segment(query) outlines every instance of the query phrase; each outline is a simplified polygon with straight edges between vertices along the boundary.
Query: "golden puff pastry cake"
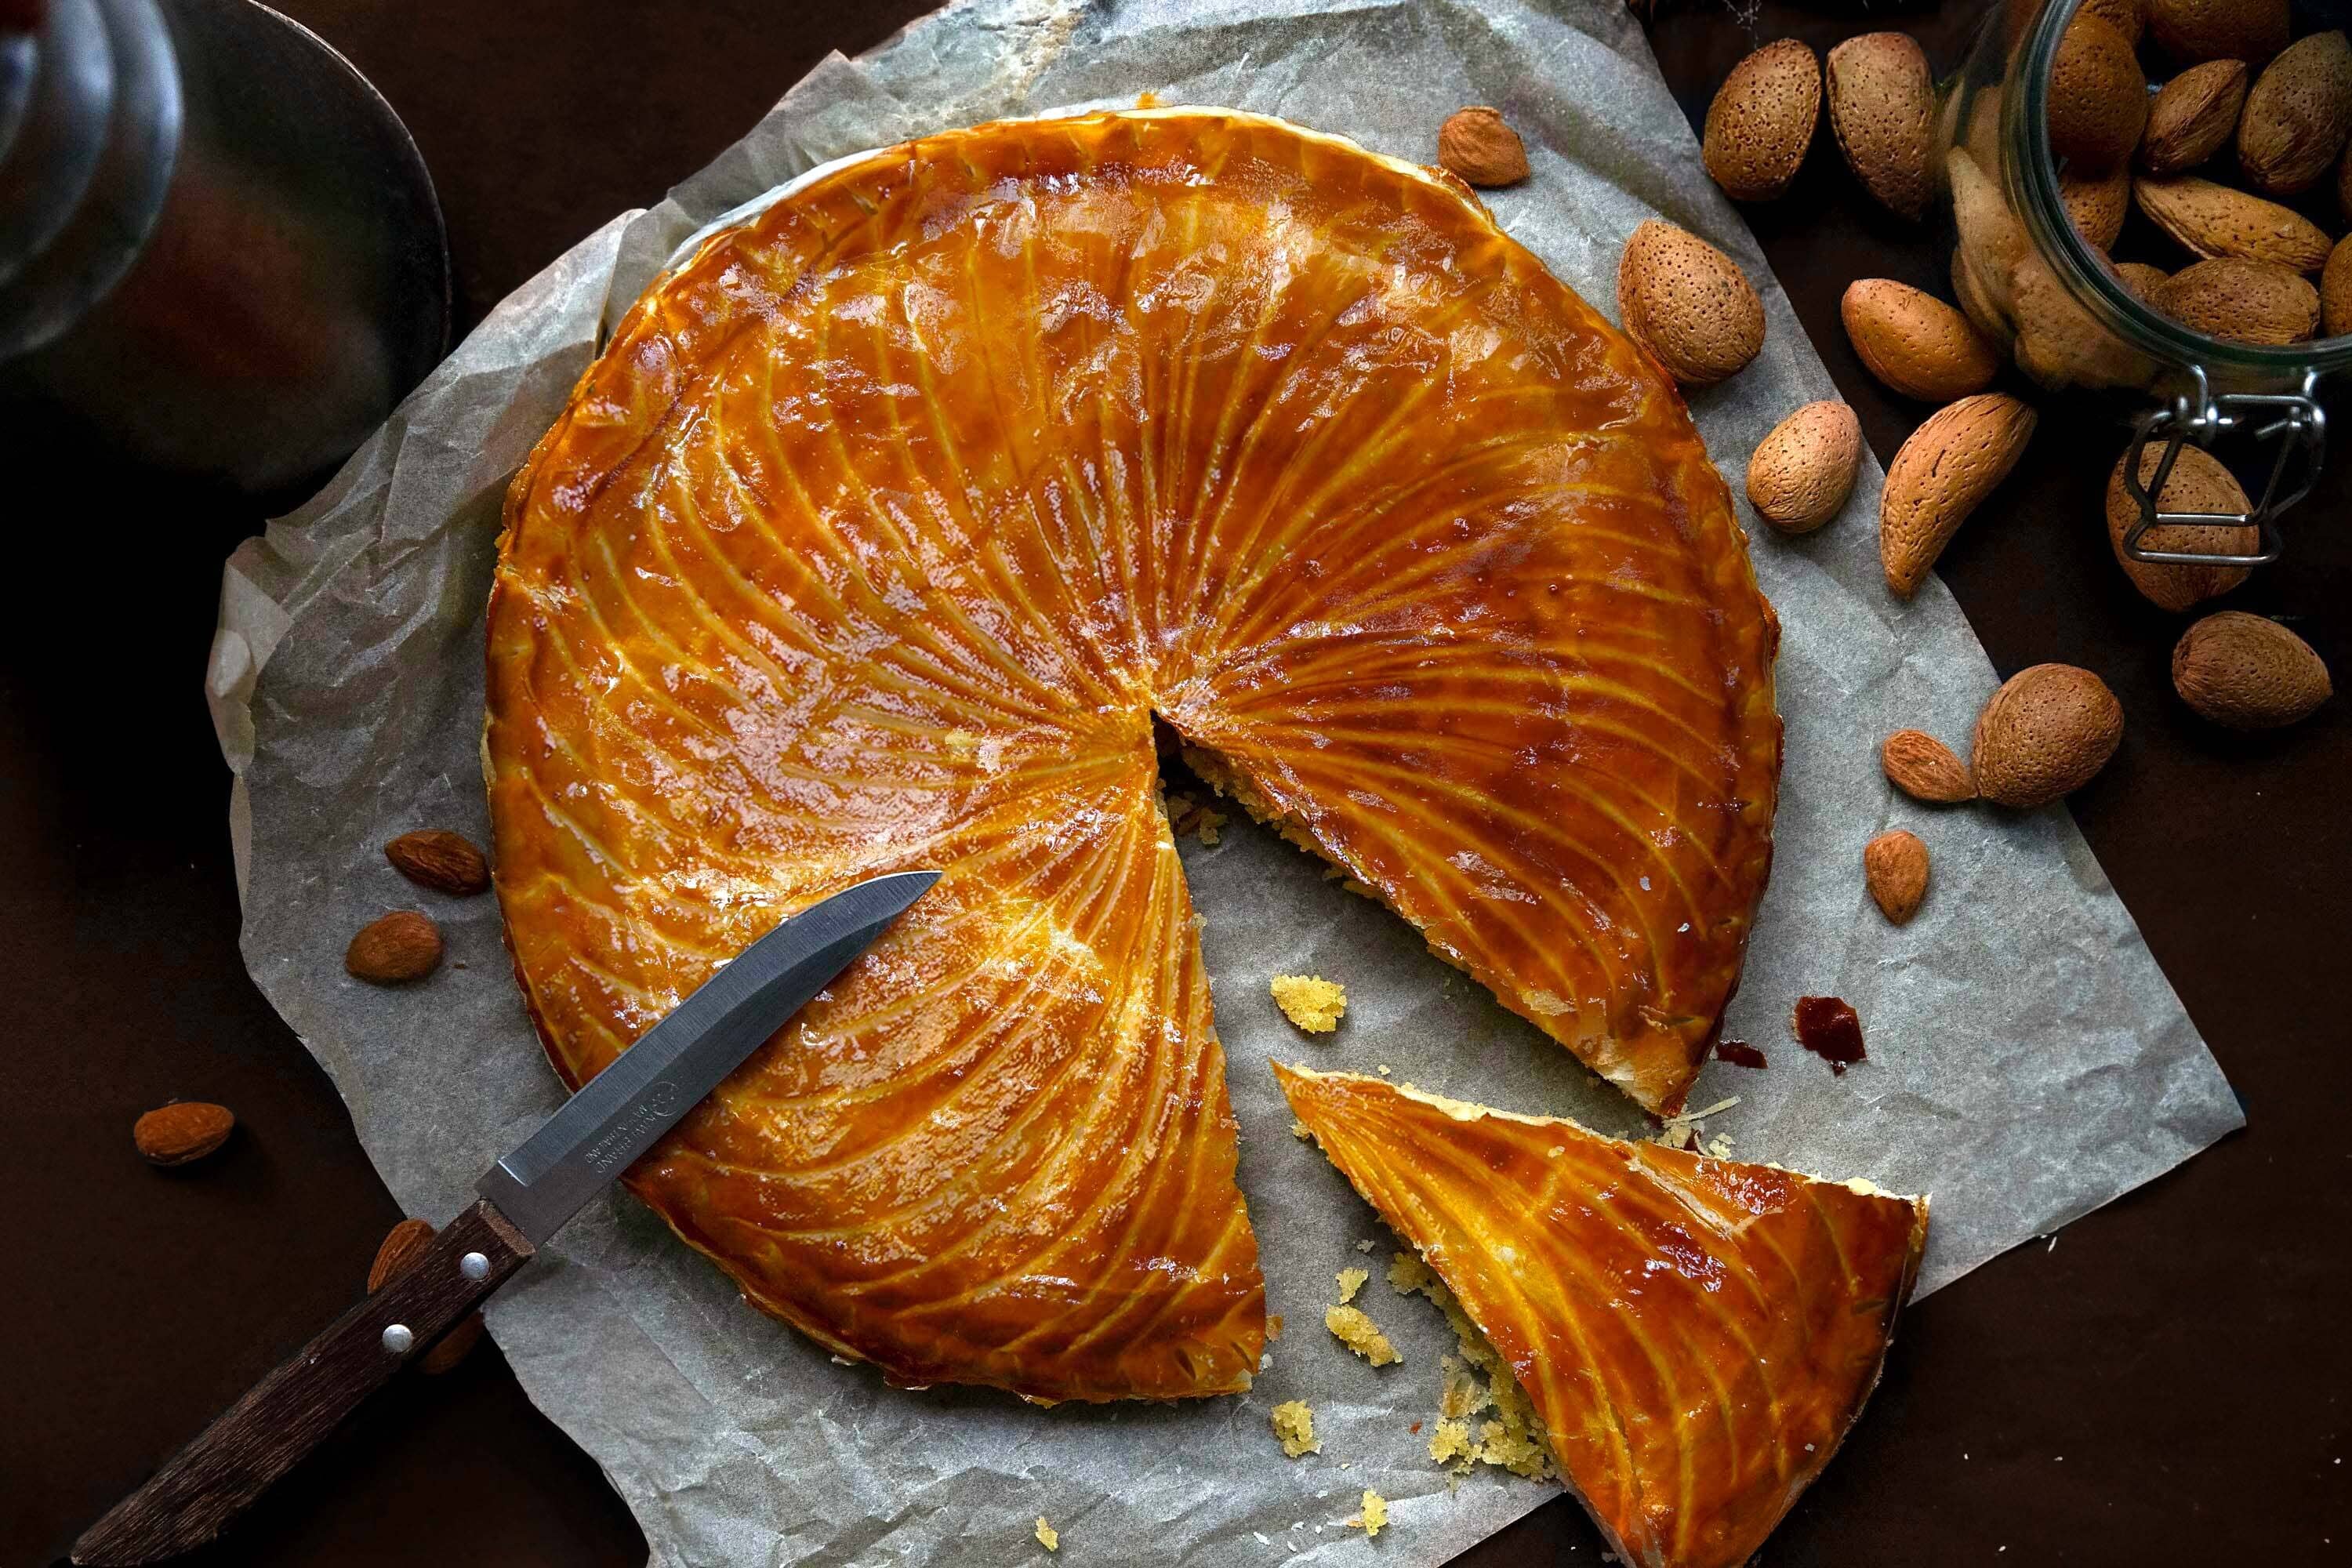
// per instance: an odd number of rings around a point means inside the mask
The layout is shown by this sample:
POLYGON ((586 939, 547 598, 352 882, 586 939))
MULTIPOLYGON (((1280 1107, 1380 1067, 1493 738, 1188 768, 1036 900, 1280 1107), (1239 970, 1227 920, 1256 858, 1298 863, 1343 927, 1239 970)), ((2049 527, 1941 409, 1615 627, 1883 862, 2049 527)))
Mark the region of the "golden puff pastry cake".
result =
POLYGON ((1277 121, 1222 110, 1160 110, 982 125, 835 164, 707 242, 637 301, 512 487, 489 611, 487 754, 500 897, 519 979, 556 1070, 577 1086, 780 918, 862 877, 917 867, 944 873, 918 907, 631 1173, 630 1186, 767 1310, 903 1384, 982 1383, 1046 1400, 1210 1395, 1247 1387, 1265 1342, 1264 1299, 1193 915, 1156 786, 1155 720, 1249 807, 1356 878, 1485 986, 1647 1106, 1677 1103, 1731 994, 1769 856, 1780 737, 1769 675, 1775 636, 1727 498, 1677 396, 1643 355, 1505 235, 1458 182, 1277 121))
POLYGON ((1925 1247, 1928 1202, 1767 1166, 1598 1135, 1568 1120, 1513 1115, 1362 1076, 1275 1066, 1294 1113, 1339 1171, 1414 1249, 1532 1405, 1559 1475, 1598 1524, 1619 1560, 1636 1568, 1735 1568, 1748 1561, 1836 1450, 1875 1384, 1925 1247))

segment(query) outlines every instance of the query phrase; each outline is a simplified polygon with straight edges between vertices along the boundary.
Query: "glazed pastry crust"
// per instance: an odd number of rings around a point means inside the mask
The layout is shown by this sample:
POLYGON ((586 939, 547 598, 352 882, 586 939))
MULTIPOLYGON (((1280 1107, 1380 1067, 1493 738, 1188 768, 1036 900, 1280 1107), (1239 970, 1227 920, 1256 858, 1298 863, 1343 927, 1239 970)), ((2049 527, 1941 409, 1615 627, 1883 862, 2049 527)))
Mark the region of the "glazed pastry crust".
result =
POLYGON ((1639 1568, 1735 1568, 1747 1562, 1832 1457, 1874 1386, 1927 1243, 1928 1202, 1768 1166, 1600 1136, 1568 1120, 1512 1115, 1360 1075, 1319 1073, 1275 1066, 1292 1109, 1335 1165, 1430 1266, 1512 1372, 1542 1418, 1560 1473, 1624 1563, 1639 1568))
POLYGON ((945 876, 905 920, 630 1173, 629 1185, 763 1308, 903 1383, 985 1383, 1039 1398, 1176 1397, 1245 1388, 1264 1345, 1264 1302, 1191 904, 1155 792, 1154 714, 1505 1001, 1648 1106, 1680 1100, 1732 991, 1768 858, 1780 741, 1769 672, 1774 634, 1728 501, 1678 398, 1644 358, 1503 233, 1459 183, 1272 120, 1213 110, 1153 110, 982 125, 846 162, 708 241, 633 307, 511 489, 489 616, 487 754, 499 893, 519 980, 557 1072, 580 1084, 776 920, 866 875, 927 866, 945 876))

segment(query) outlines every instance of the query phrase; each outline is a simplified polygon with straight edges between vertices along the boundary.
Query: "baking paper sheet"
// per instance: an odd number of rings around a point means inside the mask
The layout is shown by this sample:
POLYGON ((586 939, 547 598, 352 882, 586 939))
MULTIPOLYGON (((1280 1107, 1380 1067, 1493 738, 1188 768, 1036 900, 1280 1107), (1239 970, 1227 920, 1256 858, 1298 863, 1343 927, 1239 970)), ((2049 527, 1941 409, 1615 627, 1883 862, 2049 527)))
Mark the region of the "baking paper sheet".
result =
MULTIPOLYGON (((1131 102, 1138 94, 1274 113, 1422 162, 1445 113, 1467 102, 1498 105, 1527 138, 1535 177, 1486 197, 1503 225, 1606 311, 1623 237, 1655 214, 1729 250, 1764 291, 1770 333, 1760 360, 1693 408, 1736 493, 1751 447, 1790 408, 1836 392, 1737 215, 1702 173, 1694 139, 1622 1, 1166 4, 977 0, 920 23, 863 60, 826 60, 740 143, 652 211, 617 216, 499 307, 314 502, 231 560, 209 682, 224 750, 241 776, 234 805, 251 973, 341 1089, 363 1143, 407 1211, 440 1219, 469 1200, 472 1179, 559 1103, 502 952, 493 900, 443 900, 399 880, 379 849, 398 830, 440 825, 488 837, 478 759, 484 605, 503 488, 614 321, 693 228, 821 162, 914 134, 1049 107, 1131 102), (387 908, 423 902, 447 932, 451 963, 423 986, 387 993, 350 982, 340 963, 350 932, 387 908)), ((1041 1560, 1033 1521, 1050 1518, 1069 1562, 1437 1563, 1556 1494, 1551 1487, 1483 1472, 1451 1491, 1409 1426, 1433 1415, 1446 1335, 1434 1310, 1376 1282, 1390 1247, 1376 1220, 1289 1126, 1267 1059, 1376 1071, 1516 1110, 1572 1114, 1604 1131, 1646 1131, 1633 1108, 1286 843, 1236 822, 1214 848, 1186 843, 1273 1310, 1291 1324, 1250 1395, 1178 1406, 1035 1409, 991 1392, 897 1392, 755 1312, 631 1199, 597 1201, 491 1307, 490 1326, 530 1394, 605 1468, 665 1565, 1041 1560), (1379 1239, 1365 1303, 1404 1351, 1403 1363, 1375 1372, 1338 1347, 1318 1319, 1360 1237, 1379 1239), (1312 1044, 1278 1018, 1265 982, 1294 970, 1343 979, 1353 1004, 1340 1032, 1312 1044), (1322 1453, 1286 1463, 1267 1429, 1268 1408, 1294 1397, 1314 1405, 1322 1453), (1374 1544, 1339 1525, 1367 1486, 1392 1500, 1391 1528, 1374 1544)), ((1727 1032, 1763 1047, 1769 1071, 1710 1065, 1690 1100, 1742 1154, 1934 1195, 1925 1291, 2148 1180, 2240 1123, 2236 1101, 2067 816, 1924 809, 1891 794, 1874 765, 1877 740, 1907 724, 1961 740, 1995 677, 1940 582, 1903 605, 1885 590, 1874 544, 1879 469, 1869 462, 1843 519, 1801 541, 1754 525, 1757 572, 1787 626, 1778 676, 1789 741, 1775 868, 1727 1032), (1898 931, 1866 904, 1860 847, 1895 824, 1918 830, 1936 855, 1936 883, 1919 917, 1898 931), (1787 1038, 1792 997, 1843 994, 1866 1020, 1871 1060, 1839 1079, 1787 1038)))

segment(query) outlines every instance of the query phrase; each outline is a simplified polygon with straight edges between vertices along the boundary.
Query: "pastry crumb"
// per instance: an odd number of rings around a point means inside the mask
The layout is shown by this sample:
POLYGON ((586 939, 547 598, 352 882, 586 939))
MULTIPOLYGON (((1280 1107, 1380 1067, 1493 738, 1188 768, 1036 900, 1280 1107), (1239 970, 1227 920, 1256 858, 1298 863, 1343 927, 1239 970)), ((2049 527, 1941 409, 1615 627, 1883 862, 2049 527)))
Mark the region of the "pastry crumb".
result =
POLYGON ((1356 1242, 1355 1246, 1358 1252, 1368 1254, 1373 1251, 1378 1244, 1371 1238, 1363 1238, 1356 1242))
POLYGON ((1376 1536, 1388 1521, 1387 1500, 1377 1491, 1367 1489, 1361 1494, 1360 1513, 1344 1521, 1350 1526, 1363 1529, 1368 1538, 1376 1536))
POLYGON ((1350 1268, 1339 1271, 1336 1277, 1339 1290, 1339 1301, 1342 1305, 1352 1301, 1358 1292, 1370 1278, 1369 1271, 1363 1268, 1350 1268))
POLYGON ((1329 1331, 1349 1349, 1376 1367, 1397 1363, 1402 1359, 1391 1342, 1366 1313, 1351 1305, 1335 1305, 1326 1310, 1325 1321, 1329 1331))
POLYGON ((1279 1341, 1284 1331, 1285 1321, 1282 1314, 1270 1314, 1267 1319, 1266 1338, 1268 1343, 1279 1341))
POLYGON ((1328 1034, 1337 1028, 1347 1005, 1344 984, 1312 975, 1275 975, 1270 982, 1270 991, 1278 1007, 1295 1026, 1308 1034, 1328 1034))
POLYGON ((1389 1285, 1399 1294, 1424 1294, 1444 1311, 1456 1335, 1459 1354, 1441 1357, 1440 1422, 1429 1443, 1432 1460, 1448 1466, 1456 1479, 1482 1462, 1532 1479, 1559 1475, 1543 1423, 1508 1364, 1477 1330, 1448 1289, 1422 1258, 1411 1252, 1393 1253, 1388 1271, 1389 1285), (1474 1426, 1472 1418, 1483 1412, 1493 1413, 1474 1426))
POLYGON ((1035 1521, 1035 1538, 1050 1552, 1058 1552, 1059 1539, 1058 1532, 1050 1525, 1045 1516, 1040 1515, 1035 1521))
POLYGON ((1165 797, 1163 807, 1170 822, 1171 837, 1180 838, 1191 832, 1203 847, 1213 847, 1220 842, 1220 831, 1230 819, 1226 815, 1182 792, 1178 792, 1165 797))
POLYGON ((1293 1136, 1303 1141, 1312 1140, 1311 1130, 1301 1121, 1293 1119, 1290 1130, 1293 1136))
POLYGON ((1322 1445, 1314 1433, 1311 1407, 1303 1401, 1289 1401, 1274 1406, 1270 1414, 1272 1427, 1286 1456, 1294 1459, 1309 1453, 1320 1453, 1322 1445))

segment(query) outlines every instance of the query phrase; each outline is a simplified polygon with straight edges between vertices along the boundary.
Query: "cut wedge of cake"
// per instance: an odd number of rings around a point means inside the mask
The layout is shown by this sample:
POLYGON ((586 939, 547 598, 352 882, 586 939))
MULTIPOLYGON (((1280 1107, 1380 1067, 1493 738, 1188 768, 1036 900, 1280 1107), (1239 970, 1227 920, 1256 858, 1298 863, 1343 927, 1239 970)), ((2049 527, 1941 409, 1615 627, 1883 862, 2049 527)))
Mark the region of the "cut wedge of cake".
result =
POLYGON ((1928 1203, 1783 1170, 1601 1136, 1568 1121, 1490 1110, 1370 1077, 1275 1067, 1291 1107, 1332 1162, 1428 1264, 1532 1401, 1559 1472, 1623 1561, 1639 1568, 1730 1568, 1746 1562, 1832 1455, 1874 1385, 1925 1245, 1928 1203))

